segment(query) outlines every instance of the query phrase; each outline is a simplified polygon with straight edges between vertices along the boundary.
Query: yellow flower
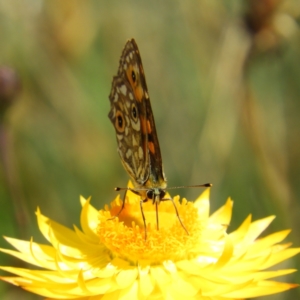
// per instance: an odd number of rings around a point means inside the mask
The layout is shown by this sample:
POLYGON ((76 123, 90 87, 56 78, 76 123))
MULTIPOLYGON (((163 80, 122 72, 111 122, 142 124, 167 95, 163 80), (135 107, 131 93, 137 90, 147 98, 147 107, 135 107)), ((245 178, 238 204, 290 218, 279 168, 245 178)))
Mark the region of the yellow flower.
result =
POLYGON ((257 239, 275 217, 269 217, 252 222, 250 215, 235 232, 227 234, 226 230, 230 222, 233 203, 229 198, 225 205, 209 216, 209 188, 194 203, 183 200, 180 204, 178 196, 174 198, 181 219, 189 234, 182 227, 176 215, 171 201, 161 202, 159 206, 159 230, 156 229, 156 215, 155 206, 150 202, 143 204, 147 225, 147 237, 145 241, 143 221, 140 210, 139 197, 128 191, 125 208, 118 218, 107 220, 119 212, 121 205, 119 197, 113 201, 111 207, 98 211, 90 205, 90 199, 81 198, 82 209, 81 218, 81 230, 76 227, 72 230, 57 223, 43 215, 37 210, 38 225, 42 233, 51 245, 44 245, 29 241, 6 238, 17 250, 0 249, 2 251, 43 269, 34 270, 11 267, 1 267, 2 270, 18 275, 13 277, 3 276, 2 280, 19 286, 28 291, 53 299, 165 299, 201 299, 205 300, 242 299, 277 293, 296 287, 297 285, 273 281, 272 278, 291 273, 296 270, 290 269, 271 271, 267 269, 299 253, 300 248, 289 248, 291 244, 280 244, 290 231, 285 230, 257 239))

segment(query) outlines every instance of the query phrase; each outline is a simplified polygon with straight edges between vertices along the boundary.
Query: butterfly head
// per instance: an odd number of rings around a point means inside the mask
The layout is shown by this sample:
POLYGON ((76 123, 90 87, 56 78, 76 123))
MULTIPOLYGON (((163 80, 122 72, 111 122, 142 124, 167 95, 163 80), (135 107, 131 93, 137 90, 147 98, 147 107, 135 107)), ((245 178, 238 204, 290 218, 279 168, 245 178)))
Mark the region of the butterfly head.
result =
POLYGON ((147 190, 146 194, 147 198, 147 199, 152 200, 152 203, 159 203, 164 197, 166 193, 162 188, 154 188, 147 190))

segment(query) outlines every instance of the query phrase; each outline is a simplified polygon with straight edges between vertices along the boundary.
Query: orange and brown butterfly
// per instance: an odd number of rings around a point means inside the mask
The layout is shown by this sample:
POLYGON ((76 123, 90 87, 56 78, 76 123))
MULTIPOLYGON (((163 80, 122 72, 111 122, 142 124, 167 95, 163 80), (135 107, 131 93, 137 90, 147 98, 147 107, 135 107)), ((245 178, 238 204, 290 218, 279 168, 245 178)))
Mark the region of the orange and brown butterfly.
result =
MULTIPOLYGON (((172 198, 165 198, 167 183, 163 170, 161 154, 148 92, 141 58, 136 41, 133 39, 127 41, 121 56, 117 75, 113 77, 111 92, 109 96, 111 108, 108 116, 114 126, 116 133, 119 154, 123 165, 130 177, 134 185, 134 189, 126 188, 141 196, 141 211, 144 223, 145 231, 146 229, 146 221, 142 207, 142 203, 150 200, 156 207, 156 213, 158 210, 158 204, 162 201, 168 200, 172 201, 179 220, 184 230, 188 233, 181 220, 174 202, 172 198)), ((123 205, 118 215, 119 215, 124 207, 125 194, 124 196, 123 205)), ((158 212, 156 216, 158 230, 158 212)), ((120 191, 120 188, 115 189, 120 191)))

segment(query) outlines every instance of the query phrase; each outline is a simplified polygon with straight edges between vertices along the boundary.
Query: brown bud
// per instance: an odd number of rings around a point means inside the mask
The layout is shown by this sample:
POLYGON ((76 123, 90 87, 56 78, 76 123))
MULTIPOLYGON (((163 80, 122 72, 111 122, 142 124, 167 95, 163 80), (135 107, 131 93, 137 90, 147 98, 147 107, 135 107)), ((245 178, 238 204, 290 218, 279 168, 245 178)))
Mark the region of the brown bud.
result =
POLYGON ((14 101, 16 97, 20 90, 21 86, 20 80, 15 70, 10 67, 6 66, 1 66, 0 69, 0 114, 3 114, 6 110, 14 101))

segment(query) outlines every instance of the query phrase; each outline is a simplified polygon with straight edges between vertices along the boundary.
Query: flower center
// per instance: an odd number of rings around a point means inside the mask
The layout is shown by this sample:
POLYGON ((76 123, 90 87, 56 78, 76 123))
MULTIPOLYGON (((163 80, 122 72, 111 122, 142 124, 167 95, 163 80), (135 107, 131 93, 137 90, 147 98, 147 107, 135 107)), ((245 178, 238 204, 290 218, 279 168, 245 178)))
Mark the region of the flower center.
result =
POLYGON ((112 204, 112 209, 100 210, 99 217, 100 221, 98 227, 99 238, 111 252, 113 256, 117 256, 128 259, 134 263, 138 261, 147 261, 153 264, 162 262, 167 259, 171 259, 174 261, 196 256, 195 249, 199 249, 199 245, 201 230, 197 210, 192 203, 188 202, 184 199, 180 204, 178 196, 173 199, 178 211, 179 219, 172 201, 162 201, 158 206, 158 217, 159 229, 157 229, 157 218, 155 205, 150 201, 142 204, 147 226, 145 229, 140 206, 140 197, 128 192, 128 197, 126 200, 124 210, 118 215, 123 205, 118 197, 112 204), (184 225, 184 227, 181 225, 179 217, 184 225), (119 216, 111 219, 113 216, 119 216))

